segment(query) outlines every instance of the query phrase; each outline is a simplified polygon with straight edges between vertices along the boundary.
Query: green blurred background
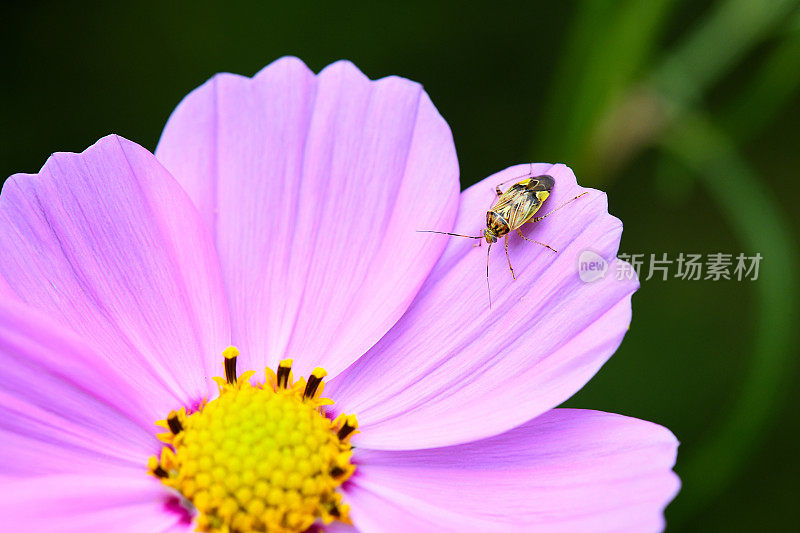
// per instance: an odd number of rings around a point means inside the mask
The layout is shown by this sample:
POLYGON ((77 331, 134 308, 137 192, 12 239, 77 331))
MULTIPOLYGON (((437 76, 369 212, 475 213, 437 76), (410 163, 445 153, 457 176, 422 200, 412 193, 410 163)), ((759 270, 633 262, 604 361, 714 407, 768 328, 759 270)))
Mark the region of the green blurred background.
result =
POLYGON ((611 211, 626 224, 620 252, 641 253, 760 253, 763 257, 758 281, 644 281, 634 300, 634 323, 619 352, 568 405, 612 411, 655 421, 670 427, 682 442, 676 469, 685 486, 667 512, 669 531, 795 531, 800 520, 797 389, 798 256, 800 140, 800 16, 799 1, 588 0, 575 2, 493 2, 484 4, 407 2, 403 5, 360 3, 172 2, 133 3, 7 2, 0 7, 2 55, 0 176, 37 171, 52 151, 79 151, 113 131, 154 150, 165 119, 183 95, 219 70, 251 75, 280 55, 295 54, 316 70, 339 58, 351 59, 373 79, 395 73, 422 82, 452 128, 460 160, 463 187, 512 164, 531 161, 565 162, 574 168, 580 183, 608 190, 611 211))

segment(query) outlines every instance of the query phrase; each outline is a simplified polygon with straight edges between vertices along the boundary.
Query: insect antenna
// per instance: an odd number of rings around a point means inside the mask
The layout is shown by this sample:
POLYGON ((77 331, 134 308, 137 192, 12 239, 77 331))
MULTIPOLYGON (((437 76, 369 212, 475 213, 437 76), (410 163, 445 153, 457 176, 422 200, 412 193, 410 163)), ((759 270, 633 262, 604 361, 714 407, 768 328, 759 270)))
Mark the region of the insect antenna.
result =
POLYGON ((489 305, 490 311, 492 306, 491 294, 489 274, 489 263, 490 255, 489 255, 492 243, 489 243, 487 250, 487 257, 486 274, 487 288, 489 299, 489 305))
POLYGON ((546 214, 540 217, 535 217, 532 222, 537 222, 543 219, 557 211, 563 207, 568 204, 589 193, 591 191, 586 191, 563 203, 559 206, 546 214))
POLYGON ((433 233, 442 234, 467 238, 474 239, 482 239, 483 237, 482 235, 478 236, 471 236, 459 234, 430 230, 415 230, 418 232, 426 232, 433 233))

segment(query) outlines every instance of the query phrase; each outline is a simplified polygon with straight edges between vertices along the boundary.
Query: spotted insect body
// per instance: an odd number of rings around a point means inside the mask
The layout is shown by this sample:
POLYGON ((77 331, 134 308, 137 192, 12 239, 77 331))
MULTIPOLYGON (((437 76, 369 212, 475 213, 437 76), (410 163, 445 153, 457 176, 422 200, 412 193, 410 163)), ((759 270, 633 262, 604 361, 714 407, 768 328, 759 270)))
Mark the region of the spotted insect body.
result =
POLYGON ((496 190, 498 200, 487 213, 487 227, 483 235, 489 243, 496 242, 497 238, 507 235, 510 231, 517 230, 534 216, 549 196, 554 184, 552 176, 542 175, 517 182, 503 193, 498 186, 496 190))
MULTIPOLYGON (((544 243, 530 239, 521 232, 520 227, 527 222, 536 222, 546 217, 555 211, 586 193, 581 194, 550 212, 540 217, 534 217, 549 196, 555 184, 553 177, 548 175, 530 176, 515 183, 504 192, 500 188, 499 184, 495 189, 498 199, 486 213, 486 227, 482 235, 476 236, 463 235, 453 233, 425 230, 420 231, 438 233, 475 239, 485 239, 489 246, 487 253, 487 288, 489 281, 489 269, 488 256, 492 246, 500 237, 504 237, 504 245, 510 271, 513 279, 517 279, 508 254, 508 234, 512 231, 516 231, 520 237, 528 241, 536 243, 554 252, 557 250, 544 243)), ((491 291, 489 291, 489 299, 491 307, 491 291)))

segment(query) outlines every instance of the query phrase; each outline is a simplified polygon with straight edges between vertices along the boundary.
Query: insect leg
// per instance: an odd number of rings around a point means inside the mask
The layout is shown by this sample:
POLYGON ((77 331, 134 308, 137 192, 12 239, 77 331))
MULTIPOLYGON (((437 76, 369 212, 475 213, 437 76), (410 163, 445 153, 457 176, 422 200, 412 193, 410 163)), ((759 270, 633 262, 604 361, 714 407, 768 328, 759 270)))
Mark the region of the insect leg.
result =
POLYGON ((524 178, 526 178, 533 175, 533 164, 531 163, 529 167, 529 172, 524 175, 519 176, 505 180, 496 185, 496 190, 498 190, 498 197, 501 193, 499 191, 499 186, 512 181, 519 181, 524 178))
POLYGON ((554 249, 548 245, 538 241, 529 238, 524 235, 520 229, 516 230, 520 237, 530 242, 536 243, 549 249, 553 251, 553 252, 557 252, 558 251, 554 249))
POLYGON ((567 201, 563 203, 555 209, 544 215, 540 217, 536 217, 530 220, 533 222, 537 222, 543 219, 557 211, 566 205, 590 192, 586 191, 567 201))
POLYGON ((507 257, 508 263, 512 276, 512 277, 515 281, 516 279, 512 264, 511 265, 510 257, 508 253, 508 234, 505 235, 505 240, 504 244, 506 256, 507 257))

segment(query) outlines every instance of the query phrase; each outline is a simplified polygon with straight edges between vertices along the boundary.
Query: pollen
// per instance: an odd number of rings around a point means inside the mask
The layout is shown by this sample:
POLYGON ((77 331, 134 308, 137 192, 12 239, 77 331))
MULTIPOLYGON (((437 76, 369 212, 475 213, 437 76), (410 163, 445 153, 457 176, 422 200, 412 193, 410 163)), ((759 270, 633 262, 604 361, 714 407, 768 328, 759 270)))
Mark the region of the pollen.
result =
POLYGON ((338 489, 354 472, 350 439, 358 427, 355 416, 342 414, 333 421, 324 415, 323 407, 334 403, 322 397, 326 372, 317 367, 308 378, 293 382, 290 359, 282 360, 276 372, 267 369, 265 383, 253 385, 250 381, 255 372, 249 371, 237 377, 236 363, 239 353, 234 346, 223 351, 225 376, 214 378, 219 388, 219 396, 191 411, 185 407, 169 413, 166 419, 155 423, 167 431, 157 436, 164 444, 160 457, 151 457, 148 462, 149 473, 177 492, 197 510, 197 531, 226 533, 243 532, 302 532, 318 521, 328 524, 335 520, 349 523, 348 510, 338 489))

